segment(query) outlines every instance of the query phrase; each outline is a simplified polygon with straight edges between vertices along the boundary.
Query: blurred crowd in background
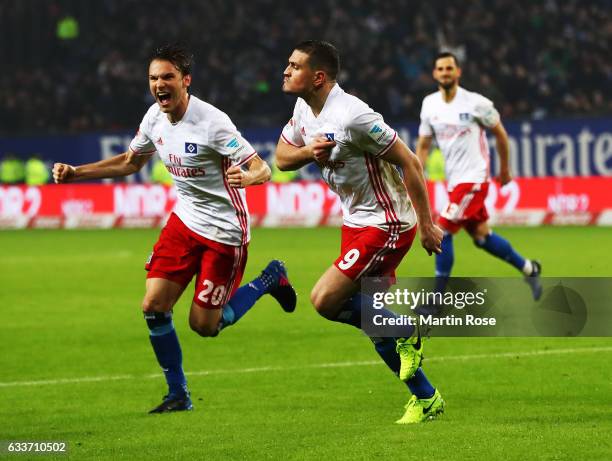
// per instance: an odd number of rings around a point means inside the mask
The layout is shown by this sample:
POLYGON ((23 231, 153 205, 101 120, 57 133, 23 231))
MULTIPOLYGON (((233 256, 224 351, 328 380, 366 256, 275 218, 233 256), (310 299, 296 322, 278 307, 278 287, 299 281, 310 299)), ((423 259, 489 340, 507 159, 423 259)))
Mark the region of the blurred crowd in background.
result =
POLYGON ((190 45, 195 55, 193 93, 228 113, 239 127, 281 126, 290 115, 294 101, 280 92, 283 70, 294 43, 315 37, 333 42, 341 52, 342 71, 338 79, 345 90, 362 98, 391 122, 417 120, 422 97, 436 89, 431 77, 432 59, 439 50, 454 51, 463 63, 463 86, 492 98, 505 118, 532 118, 603 115, 612 112, 611 0, 475 0, 459 2, 450 0, 390 0, 311 0, 307 2, 268 0, 231 1, 225 0, 103 0, 91 1, 69 0, 0 0, 0 49, 7 69, 0 76, 0 96, 5 110, 0 111, 0 131, 3 135, 78 132, 114 129, 135 129, 152 100, 147 92, 147 57, 158 44, 182 40, 190 45))

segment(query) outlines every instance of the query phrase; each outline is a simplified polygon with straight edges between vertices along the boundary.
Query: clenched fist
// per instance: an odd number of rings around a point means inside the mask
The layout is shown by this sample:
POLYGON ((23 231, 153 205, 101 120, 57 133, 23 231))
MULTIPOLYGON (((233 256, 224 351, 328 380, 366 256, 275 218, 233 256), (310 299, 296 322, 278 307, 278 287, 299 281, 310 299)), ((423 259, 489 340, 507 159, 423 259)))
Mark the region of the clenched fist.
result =
POLYGON ((69 182, 75 175, 76 169, 72 166, 67 164, 61 163, 55 163, 53 169, 53 178, 55 183, 57 184, 69 182))

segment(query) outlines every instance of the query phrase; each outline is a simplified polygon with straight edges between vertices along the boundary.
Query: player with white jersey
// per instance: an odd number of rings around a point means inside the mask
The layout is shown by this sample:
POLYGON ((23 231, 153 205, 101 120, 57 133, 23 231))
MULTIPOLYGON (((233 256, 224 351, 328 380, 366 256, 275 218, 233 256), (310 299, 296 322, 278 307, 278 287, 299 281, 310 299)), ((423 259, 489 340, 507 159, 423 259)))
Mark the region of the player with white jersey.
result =
POLYGON ((309 105, 301 98, 297 99, 292 120, 284 127, 281 138, 285 143, 298 147, 313 143, 316 139, 322 135, 335 144, 328 159, 321 162, 323 180, 341 197, 344 225, 351 228, 378 227, 393 233, 400 233, 415 227, 417 219, 398 171, 391 163, 377 161, 384 156, 397 140, 397 133, 385 123, 381 115, 374 112, 361 100, 344 92, 336 83, 330 91, 320 114, 316 118, 309 105), (361 150, 360 155, 355 155, 355 150, 361 150), (381 184, 388 184, 389 188, 384 188, 381 184))
POLYGON ((451 52, 439 53, 434 62, 433 77, 438 83, 438 91, 425 97, 422 104, 417 153, 424 165, 434 137, 444 156, 449 200, 448 206, 441 213, 437 223, 446 231, 442 243, 442 252, 436 256, 436 290, 444 291, 454 263, 453 234, 463 227, 474 240, 475 245, 511 264, 524 274, 536 301, 541 296, 542 290, 540 282, 541 265, 536 261, 525 259, 513 249, 509 242, 491 230, 488 224, 488 215, 485 204, 490 179, 489 162, 489 148, 486 133, 487 128, 495 135, 500 164, 499 182, 502 186, 512 181, 508 159, 509 147, 507 134, 501 122, 499 114, 490 100, 480 94, 469 91, 459 86, 461 71, 456 58, 451 52))
POLYGON ((172 176, 176 187, 177 201, 174 212, 189 229, 209 239, 233 246, 241 246, 250 240, 249 221, 245 190, 230 187, 225 174, 231 166, 240 167, 255 158, 257 154, 249 143, 240 134, 227 115, 213 106, 191 95, 187 109, 181 120, 175 124, 171 123, 158 104, 152 105, 144 117, 136 135, 129 147, 135 154, 148 156, 156 151, 172 176))
POLYGON ((160 404, 149 413, 158 413, 191 410, 192 404, 182 365, 182 352, 172 320, 172 309, 191 280, 196 275, 195 291, 189 317, 190 327, 202 336, 215 336, 224 328, 235 323, 266 293, 271 294, 288 313, 295 309, 296 295, 287 278, 286 270, 280 261, 273 260, 255 280, 239 288, 246 264, 249 239, 249 217, 244 187, 265 182, 270 178, 270 169, 238 131, 227 115, 189 93, 192 56, 181 46, 169 45, 157 49, 149 62, 149 87, 155 101, 146 114, 127 152, 99 162, 78 166, 56 163, 53 170, 55 182, 62 183, 78 180, 125 176, 140 170, 156 151, 173 177, 178 199, 176 206, 164 228, 145 266, 147 272, 146 291, 142 306, 149 330, 151 343, 168 385, 168 393, 160 404))
POLYGON ((448 189, 452 191, 456 185, 467 182, 476 183, 485 183, 489 178, 489 151, 485 128, 494 129, 500 122, 500 118, 491 101, 479 94, 471 92, 459 87, 456 95, 451 104, 445 102, 441 93, 437 92, 429 95, 423 100, 419 135, 432 137, 435 131, 436 141, 444 156, 445 161, 448 189))
MULTIPOLYGON (((443 232, 433 224, 422 169, 417 158, 398 137, 396 132, 375 112, 359 99, 344 92, 336 82, 339 65, 338 52, 332 44, 320 41, 305 41, 295 47, 284 73, 283 92, 299 96, 292 117, 283 130, 277 146, 275 159, 280 170, 294 170, 314 161, 321 167, 323 179, 341 198, 343 217, 341 253, 335 262, 320 278, 311 292, 311 301, 318 312, 328 319, 362 328, 362 308, 367 305, 372 306, 372 299, 361 292, 359 282, 364 277, 394 276, 395 270, 411 246, 419 223, 422 245, 430 254, 438 251, 443 232), (402 179, 396 167, 402 169, 402 179)), ((414 326, 406 326, 401 338, 372 338, 376 349, 387 365, 406 383, 413 394, 405 414, 397 423, 416 423, 434 417, 443 411, 444 403, 439 393, 429 382, 420 367, 422 356, 422 341, 414 326)), ((390 311, 383 309, 379 312, 386 317, 396 316, 390 311)))

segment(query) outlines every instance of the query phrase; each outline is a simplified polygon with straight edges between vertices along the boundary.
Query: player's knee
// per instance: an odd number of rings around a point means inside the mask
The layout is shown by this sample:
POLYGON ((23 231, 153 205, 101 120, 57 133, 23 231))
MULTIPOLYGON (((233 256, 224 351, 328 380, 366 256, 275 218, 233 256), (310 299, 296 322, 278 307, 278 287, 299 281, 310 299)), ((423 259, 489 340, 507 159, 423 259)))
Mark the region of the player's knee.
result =
POLYGON ((212 325, 208 323, 203 322, 192 319, 190 319, 189 323, 191 329, 199 335, 203 337, 212 337, 217 335, 219 330, 217 325, 212 325))
POLYGON ((157 297, 144 297, 142 304, 142 309, 144 313, 151 312, 165 312, 170 310, 171 306, 170 307, 161 299, 157 297))
POLYGON ((319 314, 326 318, 332 318, 334 313, 333 308, 333 293, 330 292, 324 289, 313 289, 310 296, 311 302, 312 304, 319 314))
POLYGON ((482 247, 491 231, 487 223, 479 223, 481 224, 472 225, 465 228, 468 233, 471 237, 475 245, 479 247, 482 247))
POLYGON ((472 235, 474 245, 479 248, 483 248, 486 245, 489 234, 488 233, 482 234, 476 233, 472 235))

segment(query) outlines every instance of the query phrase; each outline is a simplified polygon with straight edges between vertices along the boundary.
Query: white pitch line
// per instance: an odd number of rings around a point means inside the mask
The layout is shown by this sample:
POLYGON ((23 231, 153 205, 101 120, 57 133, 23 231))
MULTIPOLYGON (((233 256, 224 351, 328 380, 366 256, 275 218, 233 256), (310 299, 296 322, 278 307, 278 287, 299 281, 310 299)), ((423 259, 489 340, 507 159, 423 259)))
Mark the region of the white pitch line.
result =
MULTIPOLYGON (((426 359, 426 362, 464 361, 471 360, 505 358, 518 358, 549 355, 555 355, 585 353, 612 352, 612 347, 601 347, 571 348, 561 349, 548 349, 520 352, 506 352, 486 354, 478 354, 434 357, 426 359)), ((377 360, 369 361, 356 361, 308 364, 297 366, 270 366, 236 369, 222 369, 185 372, 189 376, 203 376, 225 374, 237 374, 314 369, 336 368, 379 365, 383 365, 383 361, 377 360)), ((160 373, 144 375, 121 375, 41 380, 31 381, 0 382, 0 387, 8 387, 71 384, 138 379, 157 379, 161 377, 160 373)))

